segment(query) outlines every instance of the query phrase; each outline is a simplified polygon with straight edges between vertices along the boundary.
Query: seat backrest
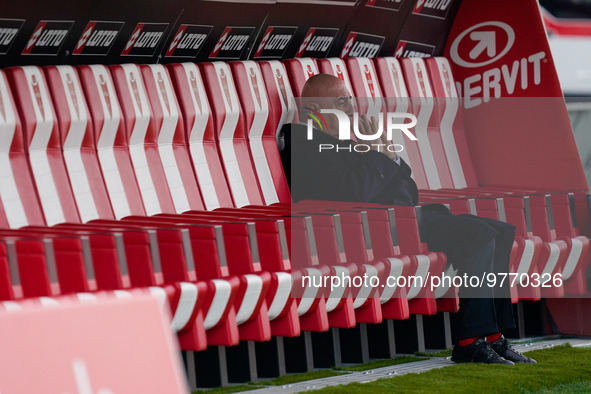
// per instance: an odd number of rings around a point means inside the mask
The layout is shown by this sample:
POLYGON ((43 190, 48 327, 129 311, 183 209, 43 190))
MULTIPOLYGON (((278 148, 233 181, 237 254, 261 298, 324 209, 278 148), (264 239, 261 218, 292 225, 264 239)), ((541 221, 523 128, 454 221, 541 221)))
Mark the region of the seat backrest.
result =
POLYGON ((60 140, 63 151, 64 160, 80 216, 83 222, 99 218, 113 219, 113 213, 100 170, 93 135, 92 123, 86 102, 76 70, 71 66, 50 66, 45 68, 45 73, 53 100, 60 132, 60 140))
POLYGON ((200 71, 196 64, 187 62, 187 63, 169 65, 170 75, 175 88, 179 104, 183 115, 182 119, 188 136, 189 149, 193 165, 203 201, 206 209, 211 210, 221 207, 232 207, 233 203, 217 148, 213 123, 213 116, 200 71))
MULTIPOLYGON (((315 59, 309 58, 296 58, 294 59, 287 59, 282 61, 286 68, 294 97, 301 97, 301 93, 304 85, 310 77, 319 73, 318 66, 315 59)), ((296 105, 294 117, 294 123, 299 123, 299 103, 296 99, 296 105)))
POLYGON ((449 62, 446 58, 442 57, 424 59, 429 74, 432 88, 436 100, 440 134, 442 140, 453 182, 455 188, 474 187, 478 185, 466 139, 463 124, 461 103, 457 93, 456 87, 449 62))
POLYGON ((422 58, 402 58, 401 64, 412 105, 412 110, 418 121, 415 131, 427 180, 427 185, 417 183, 420 188, 427 189, 453 188, 453 184, 442 142, 438 132, 438 125, 434 97, 425 63, 422 58))
POLYGON ((85 94, 94 131, 93 136, 101 171, 114 215, 117 219, 134 214, 145 215, 143 203, 130 159, 128 145, 122 113, 119 102, 109 70, 104 65, 87 65, 78 67, 80 81, 85 94))
POLYGON ((50 238, 32 236, 23 231, 16 232, 9 230, 0 230, 0 238, 6 242, 8 253, 8 258, 13 294, 15 299, 20 298, 52 296, 60 295, 61 291, 55 260, 53 246, 53 240, 50 238))
POLYGON ((159 64, 141 66, 142 73, 147 93, 151 106, 154 118, 154 124, 157 136, 158 150, 176 212, 180 213, 190 210, 203 209, 204 207, 190 160, 186 135, 181 113, 168 72, 164 66, 159 64))
POLYGON ((43 215, 25 153, 21 123, 8 81, 3 70, 0 70, 0 198, 4 219, 0 219, 3 226, 16 228, 31 224, 44 224, 43 215))
POLYGON ((288 186, 282 166, 277 145, 276 130, 273 114, 273 110, 268 97, 260 67, 256 62, 252 61, 230 62, 235 79, 236 86, 242 106, 250 150, 265 203, 268 205, 279 202, 287 202, 291 200, 288 186))
POLYGON ((9 79, 16 104, 20 110, 24 140, 24 147, 28 154, 30 166, 47 225, 52 225, 63 222, 79 222, 80 219, 64 163, 60 142, 59 131, 53 106, 46 80, 41 68, 34 66, 9 68, 5 70, 9 79))
POLYGON ((272 109, 273 120, 275 125, 277 138, 279 136, 281 128, 284 124, 294 122, 294 116, 296 112, 294 96, 284 64, 277 60, 270 61, 261 61, 259 63, 267 91, 268 98, 272 109))
POLYGON ((339 58, 329 58, 325 59, 316 59, 321 73, 330 74, 335 76, 342 80, 345 84, 349 92, 353 95, 353 89, 350 80, 347 68, 343 60, 339 58))
MULTIPOLYGON (((124 244, 118 241, 123 237, 121 233, 113 233, 92 231, 89 227, 81 231, 83 225, 63 225, 53 227, 35 226, 29 226, 24 230, 46 234, 63 235, 73 238, 79 238, 82 251, 83 268, 79 266, 77 272, 72 272, 79 278, 83 276, 88 286, 88 290, 114 290, 131 287, 127 273, 127 266, 124 248, 124 244)), ((59 271, 60 283, 64 276, 59 271)), ((67 245, 63 257, 67 256, 67 245)), ((65 264, 65 270, 69 270, 69 265, 65 264)), ((70 272, 64 275, 69 276, 70 272)))
MULTIPOLYGON (((383 93, 386 98, 386 109, 388 112, 411 113, 412 109, 411 101, 409 97, 401 67, 398 59, 391 57, 375 59, 376 71, 380 81, 380 85, 383 93)), ((418 184, 425 185, 427 184, 426 174, 425 174, 417 141, 413 141, 400 130, 392 130, 393 143, 402 145, 404 149, 397 154, 410 165, 412 172, 412 177, 418 184)), ((414 134, 414 128, 408 131, 414 134)))
POLYGON ((310 77, 319 73, 318 65, 315 59, 309 58, 297 58, 293 59, 287 59, 282 61, 285 66, 291 83, 292 91, 295 97, 300 97, 304 85, 310 77))
POLYGON ((209 95, 214 122, 215 135, 217 139, 222 161, 235 205, 239 207, 252 204, 262 204, 263 200, 248 147, 244 120, 232 72, 229 65, 223 62, 201 64, 207 91, 209 95))
POLYGON ((114 84, 117 91, 120 105, 122 110, 131 160, 144 204, 145 211, 149 215, 165 212, 174 214, 175 210, 158 149, 158 135, 154 123, 154 119, 140 69, 136 64, 110 65, 114 84))
POLYGON ((380 112, 384 113, 385 107, 383 97, 375 69, 371 59, 367 58, 347 58, 346 60, 352 87, 353 87, 353 94, 357 99, 358 108, 360 113, 368 116, 373 116, 378 119, 380 112))

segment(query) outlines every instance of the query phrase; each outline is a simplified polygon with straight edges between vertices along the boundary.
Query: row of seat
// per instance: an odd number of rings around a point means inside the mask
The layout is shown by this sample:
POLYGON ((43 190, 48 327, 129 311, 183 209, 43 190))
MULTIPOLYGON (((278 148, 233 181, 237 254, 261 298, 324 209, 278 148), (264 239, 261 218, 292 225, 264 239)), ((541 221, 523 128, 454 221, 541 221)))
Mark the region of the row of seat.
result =
MULTIPOLYGON (((352 327, 358 322, 379 322, 385 317, 406 319, 410 313, 436 313, 435 299, 422 297, 429 291, 416 286, 405 289, 350 289, 343 285, 323 298, 323 289, 310 285, 298 296, 303 276, 378 274, 382 280, 387 275, 418 274, 426 276, 429 270, 446 264, 443 254, 428 253, 419 238, 408 246, 417 252, 403 257, 393 240, 396 236, 392 211, 376 212, 371 223, 387 222, 390 236, 381 240, 386 260, 374 259, 368 238, 370 224, 361 220, 364 211, 349 214, 353 223, 342 227, 338 213, 297 216, 289 205, 271 209, 263 205, 236 210, 232 207, 289 201, 289 193, 276 148, 276 129, 289 117, 282 112, 292 107, 288 77, 281 62, 241 62, 204 64, 138 66, 29 67, 7 69, 2 72, 3 118, 9 141, 1 193, 5 226, 22 229, 2 231, 7 250, 19 251, 4 266, 8 299, 104 289, 159 286, 167 295, 174 314, 172 327, 179 332, 182 348, 199 351, 209 345, 233 345, 242 340, 268 340, 272 335, 297 336, 301 329, 324 332, 330 327, 352 327), (282 113, 271 110, 270 98, 280 99, 282 113), (263 73, 276 82, 275 89, 265 89, 263 73), (212 212, 201 210, 225 207, 212 212), (317 240, 317 250, 309 246, 317 240)), ((413 207, 407 211, 417 233, 416 214, 413 207)), ((298 209, 317 212, 325 209, 301 205, 298 209)), ((448 309, 457 311, 457 298, 453 298, 448 309)))
MULTIPOLYGON (((302 284, 304 276, 319 278, 331 275, 360 276, 373 273, 383 281, 388 276, 440 275, 447 266, 444 254, 429 252, 419 236, 420 208, 310 202, 292 205, 275 141, 279 128, 295 116, 293 97, 308 77, 320 71, 339 75, 357 97, 368 97, 371 108, 358 107, 360 111, 413 111, 421 121, 415 131, 420 140, 415 147, 407 138, 402 142, 425 200, 449 203, 454 211, 508 219, 520 230, 512 255, 516 272, 567 273, 564 287, 554 290, 559 297, 565 289, 584 294, 584 271, 589 262, 587 237, 579 236, 572 219, 586 217, 581 203, 571 218, 569 195, 478 189, 462 130, 458 99, 446 59, 380 59, 296 59, 284 61, 154 65, 16 67, 0 71, 2 158, 0 225, 13 230, 2 230, 4 299, 46 296, 72 292, 145 287, 167 295, 183 350, 202 350, 208 345, 235 345, 240 340, 264 341, 273 336, 298 336, 301 331, 326 331, 330 327, 350 328, 357 323, 377 323, 385 319, 405 319, 411 314, 433 314, 439 311, 457 311, 457 288, 439 288, 434 292, 420 286, 327 289, 302 284), (551 207, 556 218, 554 229, 548 213, 551 207), (428 100, 439 95, 445 100, 428 100)), ((542 295, 531 286, 520 289, 521 298, 538 299, 542 295)), ((572 194, 576 204, 581 194, 572 194)))
POLYGON ((342 79, 355 96, 365 98, 358 101, 359 111, 376 115, 380 112, 410 112, 417 117, 418 123, 414 131, 417 141, 406 138, 401 131, 393 134, 393 142, 403 145, 405 149, 400 154, 410 165, 423 202, 441 202, 450 204, 458 213, 466 212, 508 221, 517 226, 518 230, 513 252, 513 272, 530 276, 535 273, 553 276, 560 273, 565 281, 565 288, 541 288, 528 285, 520 289, 520 297, 528 299, 562 296, 566 292, 572 294, 586 294, 585 272, 590 262, 588 237, 580 235, 577 222, 587 230, 589 221, 588 194, 582 191, 574 193, 519 190, 500 187, 479 188, 471 160, 462 121, 460 99, 457 94, 449 62, 444 58, 414 59, 379 58, 374 61, 361 58, 346 59, 286 60, 296 91, 300 91, 309 76, 319 72, 332 74, 342 79), (470 207, 468 201, 474 198, 474 206, 470 207))

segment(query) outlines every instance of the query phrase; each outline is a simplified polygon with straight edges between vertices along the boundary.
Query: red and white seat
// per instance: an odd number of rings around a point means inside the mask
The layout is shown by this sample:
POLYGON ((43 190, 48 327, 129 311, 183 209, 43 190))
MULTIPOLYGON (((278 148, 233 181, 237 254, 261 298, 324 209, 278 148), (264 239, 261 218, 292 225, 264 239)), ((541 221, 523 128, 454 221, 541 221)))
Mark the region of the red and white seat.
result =
POLYGON ((418 189, 429 189, 434 190, 442 188, 453 188, 453 184, 441 138, 439 132, 439 123, 435 117, 436 105, 430 80, 424 61, 419 58, 402 59, 401 64, 407 87, 411 100, 411 109, 419 121, 414 129, 421 156, 422 165, 427 179, 427 184, 417 181, 418 189), (444 167, 440 163, 446 163, 444 167))
MULTIPOLYGON (((424 164, 425 158, 430 157, 437 166, 440 181, 439 185, 445 188, 454 188, 454 182, 449 168, 454 168, 455 179, 459 179, 460 184, 466 179, 461 168, 468 168, 469 159, 460 160, 458 156, 460 151, 465 157, 467 150, 464 145, 465 139, 460 137, 463 128, 461 122, 454 122, 455 118, 461 117, 453 101, 440 99, 436 101, 432 100, 437 105, 424 107, 425 117, 429 116, 429 141, 431 150, 420 147, 424 164), (455 126, 456 132, 452 132, 455 126)), ((451 91, 449 96, 454 96, 455 86, 450 71, 449 64, 446 59, 430 59, 426 62, 421 59, 404 59, 402 64, 412 96, 420 97, 421 103, 430 101, 422 97, 443 97, 447 90, 451 91), (421 84, 421 76, 429 74, 431 82, 425 81, 421 84), (437 86, 437 92, 432 91, 437 86)), ((534 227, 534 233, 540 234, 545 242, 538 264, 544 264, 538 268, 541 274, 553 275, 561 271, 569 256, 574 265, 582 256, 583 244, 588 245, 588 240, 584 237, 574 240, 575 248, 572 248, 572 238, 568 237, 561 239, 551 235, 552 229, 547 226, 546 218, 548 214, 546 209, 532 210, 532 222, 541 224, 534 227), (549 231, 547 238, 544 234, 549 231)), ((527 272, 531 275, 535 269, 535 263, 529 265, 530 271, 526 269, 529 254, 520 250, 518 254, 522 257, 517 269, 518 274, 527 272)), ((539 205, 545 205, 545 200, 540 196, 531 196, 533 209, 539 205)), ((562 289, 552 289, 558 292, 550 294, 547 289, 542 289, 546 296, 562 294, 562 289)), ((432 174, 428 186, 432 184, 431 180, 436 180, 436 173, 426 169, 427 175, 432 174)), ((526 248, 531 241, 526 239, 526 248)))
MULTIPOLYGON (((310 235, 315 231, 318 242, 325 240, 310 224, 307 209, 314 220, 338 206, 298 205, 304 213, 292 215, 288 205, 262 206, 291 201, 277 146, 280 127, 287 122, 298 122, 294 100, 309 77, 321 71, 340 77, 354 96, 367 98, 356 103, 360 113, 413 112, 420 120, 414 131, 419 140, 413 143, 400 131, 394 131, 393 142, 404 145, 403 158, 411 164, 418 185, 444 194, 460 189, 463 197, 477 184, 461 124, 459 103, 448 63, 440 59, 404 59, 402 68, 396 58, 298 59, 280 61, 158 65, 71 66, 13 68, 0 72, 0 161, 0 223, 12 227, 38 225, 24 230, 31 236, 56 240, 70 230, 75 241, 96 231, 113 237, 120 233, 142 235, 141 253, 128 241, 126 246, 135 280, 142 273, 147 275, 142 285, 174 310, 172 328, 178 332, 184 349, 201 350, 208 344, 232 346, 243 340, 268 340, 273 335, 296 336, 303 330, 326 331, 329 327, 350 327, 357 322, 380 322, 382 317, 406 319, 410 313, 432 314, 438 311, 457 311, 455 288, 441 287, 432 292, 417 285, 379 290, 377 299, 365 288, 349 299, 346 287, 336 289, 330 298, 310 285, 296 301, 292 292, 304 276, 318 277, 339 273, 356 276, 359 272, 376 273, 381 263, 390 276, 440 274, 444 269, 445 255, 429 252, 420 238, 415 207, 395 207, 401 242, 398 248, 386 234, 370 236, 380 245, 380 261, 373 261, 373 248, 352 241, 366 237, 356 221, 362 210, 375 210, 370 220, 372 232, 385 228, 388 207, 367 206, 342 215, 352 227, 342 230, 350 243, 340 250, 337 226, 326 221, 333 240, 318 249, 336 263, 334 271, 327 272, 310 246, 310 235), (207 267, 195 268, 193 254, 208 254, 207 267), (300 261, 293 268, 284 245, 300 261), (64 223, 59 227, 42 230, 42 225, 64 223), (265 258, 258 258, 257 250, 265 249, 265 258), (341 262, 357 260, 357 267, 341 262), (202 239, 194 229, 204 229, 202 239), (451 303, 442 301, 451 294, 451 303), (17 106, 23 115, 22 126, 17 106)), ((557 236, 543 211, 548 205, 545 198, 531 197, 534 231, 542 237, 547 253, 545 267, 534 267, 533 236, 525 230, 521 251, 531 257, 530 265, 521 262, 516 272, 561 272, 578 280, 587 263, 588 238, 578 236, 574 226, 561 218, 561 233, 557 236)), ((56 295, 80 282, 84 258, 76 246, 76 275, 58 277, 45 268, 49 290, 36 296, 56 295)), ((0 241, 0 284, 7 281, 6 268, 9 252, 0 241)), ((131 291, 118 293, 125 298, 134 291, 129 280, 116 285, 131 291)), ((97 294, 81 293, 80 300, 92 300, 97 294)), ((521 209, 517 203, 508 216, 521 209)), ((556 206, 565 204, 556 196, 556 206)), ((455 272, 448 264, 446 274, 455 272)))
POLYGON ((141 66, 142 73, 146 90, 154 116, 154 125, 156 129, 158 149, 176 213, 181 213, 188 210, 203 209, 203 204, 192 168, 181 111, 167 70, 164 66, 157 64, 141 66))
POLYGON ((94 130, 94 139, 102 175, 116 220, 133 214, 146 215, 143 202, 130 158, 128 141, 123 120, 123 116, 116 91, 108 68, 102 65, 79 66, 80 80, 85 93, 89 111, 94 130))
MULTIPOLYGON (((463 187, 470 189, 475 189, 477 185, 466 142, 461 113, 458 109, 459 103, 449 62, 444 58, 426 59, 426 65, 433 84, 434 96, 438 97, 437 102, 440 134, 446 153, 448 165, 452 175, 455 188, 459 189, 463 187), (438 98, 446 96, 445 100, 438 98)), ((556 240, 561 240, 567 243, 568 255, 562 269, 563 280, 567 283, 573 274, 580 277, 588 265, 590 260, 587 254, 589 242, 588 238, 579 235, 571 220, 571 212, 568 206, 571 202, 566 194, 557 194, 549 200, 540 196, 530 196, 533 205, 537 200, 542 205, 546 205, 546 210, 541 209, 537 214, 532 213, 532 222, 535 233, 539 233, 544 241, 552 243, 556 240), (558 237, 551 235, 552 227, 544 221, 546 217, 551 215, 555 221, 562 224, 555 230, 558 237), (548 231, 548 237, 541 236, 548 231)), ((546 262, 540 273, 551 274, 559 272, 546 262)), ((580 288, 571 290, 579 294, 585 291, 580 288)))
POLYGON ((4 71, 0 69, 0 139, 0 198, 3 208, 0 221, 4 222, 3 226, 16 228, 31 224, 44 224, 43 213, 38 202, 34 183, 29 174, 29 168, 26 155, 25 146, 26 141, 23 137, 20 118, 4 71))
MULTIPOLYGON (((183 330, 190 327, 193 327, 193 322, 191 318, 186 316, 193 316, 196 311, 196 307, 201 302, 195 297, 196 293, 190 289, 195 286, 191 284, 185 285, 178 284, 177 288, 172 290, 166 290, 171 292, 171 305, 175 312, 175 316, 174 320, 176 329, 183 330)), ((50 108, 47 103, 51 104, 49 96, 46 97, 42 94, 49 94, 43 84, 39 89, 41 94, 40 99, 43 104, 46 104, 45 108, 50 108), (44 97, 47 100, 44 102, 44 97)), ((57 75, 53 75, 56 79, 56 88, 60 90, 61 76, 57 75)), ((66 120, 71 113, 58 111, 58 118, 63 115, 66 120)), ((84 178, 80 181, 81 177, 73 177, 69 179, 73 183, 78 182, 84 182, 84 178)), ((77 78, 76 74, 70 74, 70 78, 74 83, 77 78)), ((198 346, 200 349, 205 347, 205 342, 201 342, 198 346)), ((104 97, 117 99, 116 94, 111 96, 103 95, 104 97)), ((89 199, 88 203, 96 204, 94 199, 89 199)), ((67 124, 64 119, 58 119, 63 124, 67 124)), ((76 222, 80 220, 69 220, 72 222, 76 222)), ((101 80, 100 75, 99 74, 98 81, 101 80)), ((36 78, 37 82, 42 79, 36 78)), ((219 316, 218 319, 208 319, 211 320, 219 320, 219 316)), ((83 96, 78 96, 80 100, 83 96)), ((216 310, 216 315, 220 314, 216 310)), ((65 172, 65 168, 63 168, 64 174, 65 172)), ((69 186, 69 182, 65 183, 69 186)), ((95 210, 99 210, 94 206, 95 210)), ((222 313, 225 308, 222 308, 222 313)), ((91 87, 93 82, 91 81, 91 87)), ((112 133, 111 136, 115 136, 112 133)), ((90 143, 92 145, 92 139, 90 143)), ((80 185, 76 185, 77 188, 80 185)), ((59 149, 59 144, 57 146, 59 149)))
POLYGON ((331 74, 337 77, 343 81, 345 85, 348 90, 352 95, 353 89, 350 80, 347 68, 343 60, 339 58, 329 58, 327 59, 318 59, 316 60, 319 66, 321 72, 327 74, 331 74))
MULTIPOLYGON (((194 134, 190 136, 191 151, 200 183, 204 201, 208 204, 207 209, 213 209, 220 205, 228 207, 233 205, 228 187, 224 179, 223 169, 216 150, 216 142, 213 138, 213 132, 212 117, 209 110, 208 99, 203 88, 199 70, 194 64, 185 63, 181 65, 170 65, 173 72, 175 83, 178 87, 179 99, 183 108, 191 114, 195 114, 195 118, 190 115, 190 124, 194 134), (216 183, 203 184, 202 179, 207 179, 211 173, 210 169, 218 171, 218 175, 214 178, 216 183), (200 112, 204 114, 201 118, 202 123, 197 124, 197 116, 200 112), (229 196, 223 201, 218 200, 218 195, 229 196), (208 125, 206 130, 201 129, 202 125, 208 125), (201 169, 196 165, 200 163, 201 169), (202 174, 206 176, 200 176, 200 169, 202 174), (198 94, 199 100, 195 99, 198 94), (206 135, 211 132, 210 137, 206 135)), ((272 284, 269 295, 267 297, 272 328, 277 327, 276 320, 284 320, 285 310, 289 304, 284 296, 286 292, 291 292, 291 280, 285 280, 289 274, 272 270, 272 284)), ((298 325, 291 320, 288 325, 298 325)))
MULTIPOLYGON (((432 84, 423 59, 412 59, 402 59, 400 68, 405 79, 400 81, 400 85, 405 84, 410 98, 410 108, 418 120, 418 124, 414 131, 418 139, 416 147, 420 154, 420 161, 414 160, 413 167, 413 172, 422 172, 425 178, 416 181, 420 189, 440 189, 444 187, 453 190, 453 183, 447 162, 443 144, 439 136, 439 121, 435 118, 438 107, 433 94, 432 84)), ((514 252, 518 260, 523 262, 522 267, 529 266, 534 257, 538 255, 539 246, 534 249, 534 245, 541 245, 538 238, 532 239, 518 239, 516 244, 518 248, 514 252)), ((532 288, 533 292, 527 292, 527 297, 535 299, 539 297, 539 292, 532 288)), ((495 202, 491 201, 477 201, 477 207, 481 208, 484 204, 495 202)), ((388 60, 390 64, 397 64, 398 60, 392 58, 388 60)), ((501 218, 497 215, 492 215, 496 220, 501 218)), ((385 58, 382 62, 382 68, 387 60, 385 58)), ((488 216, 483 212, 478 211, 482 215, 488 216)), ((428 196, 428 191, 422 194, 428 196)), ((523 291, 522 297, 526 295, 523 291)))
POLYGON ((80 218, 64 163, 60 142, 59 130, 52 102, 46 81, 41 68, 33 66, 9 68, 5 70, 12 86, 15 102, 21 110, 24 148, 28 155, 28 160, 47 226, 66 221, 79 222, 80 218))
MULTIPOLYGON (((410 109, 410 103, 399 62, 393 58, 374 58, 376 75, 380 81, 380 88, 385 98, 385 107, 388 112, 392 112, 407 113, 410 109)), ((404 147, 403 151, 396 153, 413 168, 412 163, 416 160, 420 160, 420 156, 416 142, 412 140, 399 129, 392 130, 392 142, 404 147)), ((413 171, 413 179, 417 176, 413 171)))
POLYGON ((248 147, 245 124, 231 70, 228 64, 221 62, 201 64, 205 82, 212 106, 212 114, 214 121, 214 128, 219 146, 220 156, 235 206, 240 207, 251 204, 261 205, 263 201, 248 147))
MULTIPOLYGON (((357 99, 358 108, 360 113, 366 113, 377 118, 385 105, 377 76, 373 64, 370 59, 360 58, 347 58, 347 68, 350 81, 348 85, 352 87, 352 93, 357 99)), ((430 314, 435 313, 434 302, 428 299, 433 294, 426 296, 425 289, 418 286, 412 286, 408 291, 407 296, 410 308, 412 313, 425 313, 430 314)), ((434 276, 440 274, 433 271, 435 267, 439 267, 437 255, 433 253, 429 254, 425 254, 426 249, 423 247, 419 250, 413 248, 411 254, 415 254, 417 264, 413 267, 414 271, 412 274, 422 276, 424 279, 430 271, 434 276)), ((330 73, 338 71, 337 67, 345 66, 340 59, 326 59, 321 61, 324 65, 323 70, 330 73)), ((401 242, 401 247, 408 247, 406 242, 401 242)), ((347 75, 343 73, 339 78, 343 79, 347 75)), ((408 254, 411 252, 402 250, 404 254, 408 254)), ((414 219, 416 222, 416 215, 414 219)))
POLYGON ((133 64, 112 65, 110 69, 122 112, 129 148, 129 153, 142 198, 146 214, 150 215, 165 212, 172 213, 176 212, 160 156, 158 144, 158 134, 155 127, 153 115, 139 66, 133 64))
MULTIPOLYGON (((284 124, 293 122, 296 111, 294 96, 284 64, 276 60, 271 61, 263 61, 258 63, 260 67, 266 87, 268 98, 271 104, 273 111, 273 119, 276 129, 276 136, 280 138, 280 132, 281 128, 284 124)), ((279 199, 283 201, 281 194, 279 199)))
POLYGON ((200 71, 197 65, 193 63, 184 63, 180 64, 173 64, 168 66, 181 110, 183 115, 182 119, 188 136, 189 150, 204 204, 206 209, 211 210, 221 207, 233 206, 233 201, 225 177, 216 144, 211 109, 200 71))
POLYGON ((111 206, 101 174, 95 146, 93 139, 93 127, 80 82, 75 69, 70 66, 51 66, 44 69, 55 107, 57 124, 60 130, 60 140, 63 151, 65 165, 82 222, 100 218, 114 218, 111 206))
POLYGON ((274 109, 268 98, 261 70, 258 64, 253 61, 231 62, 232 70, 234 74, 236 86, 242 106, 251 154, 265 204, 269 205, 278 202, 291 202, 289 188, 282 167, 277 144, 276 127, 274 109))
MULTIPOLYGON (((300 97, 301 92, 305 83, 310 77, 319 73, 319 69, 316 60, 311 58, 296 58, 294 59, 287 59, 282 61, 285 66, 291 83, 292 91, 295 97, 300 97)), ((297 115, 297 108, 296 113, 297 115)))

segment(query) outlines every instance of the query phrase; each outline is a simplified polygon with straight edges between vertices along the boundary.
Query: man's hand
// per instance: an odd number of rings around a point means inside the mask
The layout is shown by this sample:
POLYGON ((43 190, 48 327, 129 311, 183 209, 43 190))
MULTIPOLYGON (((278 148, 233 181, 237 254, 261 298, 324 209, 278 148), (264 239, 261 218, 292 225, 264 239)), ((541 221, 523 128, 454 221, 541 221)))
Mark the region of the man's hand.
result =
MULTIPOLYGON (((367 140, 367 144, 368 144, 371 150, 374 150, 384 154, 394 161, 397 160, 397 155, 395 152, 391 152, 386 148, 391 144, 387 139, 387 133, 382 132, 381 136, 373 140, 367 140)), ((361 115, 359 123, 359 132, 364 135, 370 135, 375 136, 378 130, 379 126, 378 120, 372 116, 370 120, 366 115, 361 115)))

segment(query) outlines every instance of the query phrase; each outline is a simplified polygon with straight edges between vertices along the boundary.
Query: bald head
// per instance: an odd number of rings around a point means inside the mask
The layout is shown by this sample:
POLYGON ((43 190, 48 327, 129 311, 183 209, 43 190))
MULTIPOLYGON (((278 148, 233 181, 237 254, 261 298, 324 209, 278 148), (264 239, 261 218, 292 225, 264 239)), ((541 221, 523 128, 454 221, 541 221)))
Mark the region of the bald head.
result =
POLYGON ((303 87, 301 95, 302 98, 323 97, 338 97, 342 88, 346 88, 343 82, 338 78, 329 74, 318 74, 309 78, 303 87))
MULTIPOLYGON (((351 94, 342 80, 330 74, 318 74, 309 78, 302 89, 301 96, 301 105, 300 120, 304 122, 308 119, 308 114, 311 110, 319 112, 323 109, 337 109, 345 113, 351 117, 354 110, 351 101, 351 94)), ((322 131, 336 137, 338 134, 338 123, 336 115, 323 115, 329 130, 322 131)))

